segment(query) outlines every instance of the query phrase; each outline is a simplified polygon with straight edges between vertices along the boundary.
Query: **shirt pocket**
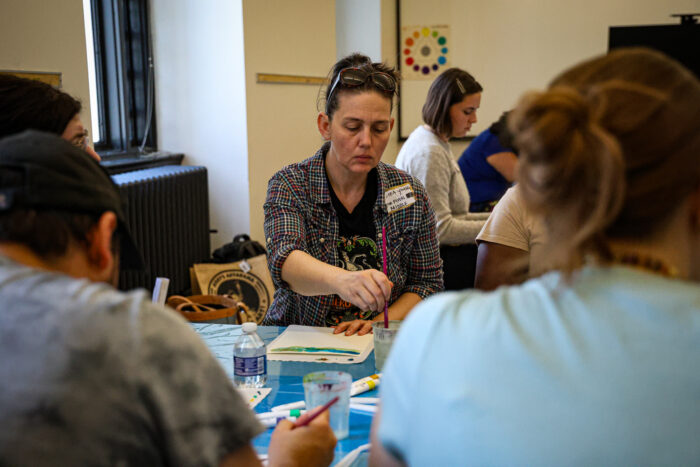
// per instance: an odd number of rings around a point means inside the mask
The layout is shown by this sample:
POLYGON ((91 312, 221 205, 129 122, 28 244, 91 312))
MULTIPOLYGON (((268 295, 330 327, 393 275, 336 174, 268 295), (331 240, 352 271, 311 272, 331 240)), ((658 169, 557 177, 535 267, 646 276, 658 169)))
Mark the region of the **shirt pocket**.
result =
POLYGON ((336 229, 335 224, 336 223, 334 214, 322 209, 315 208, 310 213, 307 219, 307 226, 306 239, 307 253, 319 260, 325 263, 336 266, 335 260, 334 247, 335 249, 334 233, 336 229))

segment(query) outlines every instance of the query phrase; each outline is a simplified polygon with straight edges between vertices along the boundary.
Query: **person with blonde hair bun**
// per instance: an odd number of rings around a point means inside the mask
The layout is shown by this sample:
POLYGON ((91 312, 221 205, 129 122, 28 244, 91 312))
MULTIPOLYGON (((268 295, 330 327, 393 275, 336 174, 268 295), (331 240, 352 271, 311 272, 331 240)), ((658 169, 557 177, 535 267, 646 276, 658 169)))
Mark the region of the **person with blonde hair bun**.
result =
POLYGON ((617 51, 582 62, 556 77, 547 90, 526 95, 508 118, 520 152, 519 187, 527 209, 542 220, 548 237, 548 273, 517 286, 501 287, 490 294, 476 291, 436 295, 417 306, 404 324, 383 371, 381 413, 375 417, 371 463, 386 465, 696 465, 700 463, 700 374, 697 370, 700 359, 700 82, 689 70, 659 52, 638 48, 617 51))

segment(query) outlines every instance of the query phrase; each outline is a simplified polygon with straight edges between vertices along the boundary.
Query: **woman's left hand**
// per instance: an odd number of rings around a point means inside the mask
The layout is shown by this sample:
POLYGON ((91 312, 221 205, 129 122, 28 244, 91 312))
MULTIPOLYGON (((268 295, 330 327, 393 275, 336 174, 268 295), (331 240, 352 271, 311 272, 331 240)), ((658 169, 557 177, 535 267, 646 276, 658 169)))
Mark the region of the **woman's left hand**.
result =
POLYGON ((356 333, 361 336, 369 333, 372 329, 372 321, 366 320, 353 320, 343 322, 335 326, 334 334, 344 332, 347 337, 356 333))

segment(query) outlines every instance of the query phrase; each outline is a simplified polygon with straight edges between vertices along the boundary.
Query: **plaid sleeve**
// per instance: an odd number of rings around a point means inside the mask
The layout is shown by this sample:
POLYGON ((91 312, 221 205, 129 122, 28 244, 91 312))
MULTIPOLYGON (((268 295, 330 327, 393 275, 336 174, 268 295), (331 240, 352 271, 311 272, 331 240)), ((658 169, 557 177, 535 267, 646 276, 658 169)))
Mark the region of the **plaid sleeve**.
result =
POLYGON ((412 252, 406 284, 403 292, 412 292, 418 294, 421 298, 425 298, 444 289, 442 265, 442 260, 440 256, 436 230, 436 216, 426 192, 420 183, 416 183, 414 187, 417 197, 421 203, 419 216, 418 229, 412 252))
POLYGON ((268 265, 275 288, 288 288, 287 283, 283 281, 281 275, 282 265, 293 250, 306 250, 306 228, 304 220, 304 206, 299 200, 298 192, 302 188, 289 177, 284 171, 280 171, 272 177, 268 185, 266 200, 264 204, 264 229, 268 252, 268 265))

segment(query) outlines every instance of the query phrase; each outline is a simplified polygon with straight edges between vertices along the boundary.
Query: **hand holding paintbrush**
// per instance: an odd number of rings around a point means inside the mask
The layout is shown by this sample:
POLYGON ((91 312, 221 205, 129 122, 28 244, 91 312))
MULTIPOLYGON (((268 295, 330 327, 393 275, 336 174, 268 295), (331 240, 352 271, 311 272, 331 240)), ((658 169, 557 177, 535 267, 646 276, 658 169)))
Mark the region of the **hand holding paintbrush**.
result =
POLYGON ((338 441, 329 424, 329 415, 328 408, 339 400, 337 396, 331 401, 304 414, 294 422, 283 420, 279 422, 272 434, 268 451, 268 465, 281 465, 289 461, 290 456, 296 460, 296 465, 329 465, 333 459, 333 450, 338 441), (290 454, 288 450, 291 445, 294 451, 290 454), (319 453, 324 455, 319 457, 319 453))

